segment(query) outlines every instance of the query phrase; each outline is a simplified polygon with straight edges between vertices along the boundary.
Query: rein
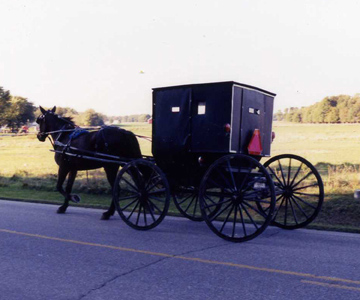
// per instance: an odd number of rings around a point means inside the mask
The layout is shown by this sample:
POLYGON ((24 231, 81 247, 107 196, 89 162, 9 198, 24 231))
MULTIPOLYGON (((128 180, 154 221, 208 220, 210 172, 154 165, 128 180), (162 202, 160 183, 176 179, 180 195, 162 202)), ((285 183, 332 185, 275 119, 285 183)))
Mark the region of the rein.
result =
MULTIPOLYGON (((73 132, 77 130, 79 130, 80 127, 77 127, 73 129, 62 129, 54 131, 47 132, 41 133, 44 134, 48 134, 48 135, 56 133, 73 132)), ((152 138, 150 137, 134 134, 136 137, 147 140, 147 141, 152 142, 152 138)), ((98 128, 81 128, 82 130, 86 130, 90 132, 97 131, 101 129, 101 127, 96 127, 98 128)))
MULTIPOLYGON (((10 134, 0 134, 0 137, 4 136, 5 137, 12 137, 23 136, 32 135, 36 135, 39 133, 35 132, 30 132, 32 133, 28 133, 10 134)), ((77 129, 76 128, 74 129, 59 130, 47 132, 40 133, 43 135, 50 135, 56 133, 73 132, 77 129)), ((150 137, 139 135, 134 134, 136 137, 147 140, 147 141, 152 142, 152 138, 150 137)), ((99 128, 81 128, 90 132, 99 130, 99 128)), ((50 136, 48 136, 48 137, 51 141, 50 136)), ((51 143, 53 144, 52 141, 51 143)))
POLYGON ((152 142, 152 138, 150 137, 138 135, 135 134, 136 137, 147 140, 147 141, 152 142))
POLYGON ((66 129, 68 130, 63 129, 63 130, 61 129, 59 130, 46 132, 40 133, 44 135, 47 134, 49 135, 50 134, 58 133, 71 132, 75 131, 77 129, 66 129))
MULTIPOLYGON (((95 131, 97 131, 101 129, 101 127, 91 128, 81 128, 73 123, 73 122, 66 119, 58 115, 57 116, 58 118, 69 125, 73 126, 76 128, 66 129, 61 129, 52 131, 44 132, 40 132, 40 135, 47 135, 53 146, 55 149, 56 143, 57 145, 58 140, 62 134, 63 133, 70 132, 74 132, 78 130, 95 131), (59 133, 59 134, 54 142, 53 139, 54 138, 50 138, 51 134, 59 133)), ((138 138, 144 139, 151 142, 152 142, 152 138, 145 136, 133 134, 138 138)), ((45 115, 41 115, 38 119, 42 119, 46 116, 45 115)), ((50 114, 54 114, 53 112, 49 112, 50 114)), ((66 125, 62 126, 65 127, 66 125)))

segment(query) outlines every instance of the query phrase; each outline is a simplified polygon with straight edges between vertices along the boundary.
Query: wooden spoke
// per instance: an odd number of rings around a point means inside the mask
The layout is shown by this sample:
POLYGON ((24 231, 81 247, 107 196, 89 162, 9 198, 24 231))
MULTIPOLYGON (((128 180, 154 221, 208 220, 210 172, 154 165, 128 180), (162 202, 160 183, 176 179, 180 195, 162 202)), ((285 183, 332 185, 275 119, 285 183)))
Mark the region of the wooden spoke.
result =
POLYGON ((303 227, 313 221, 320 211, 324 198, 324 190, 322 180, 316 168, 309 162, 303 158, 292 154, 287 154, 274 157, 267 161, 264 165, 269 171, 275 166, 284 166, 279 172, 284 173, 284 167, 286 164, 286 173, 281 175, 282 179, 286 174, 287 178, 286 183, 282 183, 277 193, 281 195, 277 200, 277 204, 281 198, 280 205, 276 205, 275 213, 273 219, 272 224, 285 229, 294 229, 303 227))

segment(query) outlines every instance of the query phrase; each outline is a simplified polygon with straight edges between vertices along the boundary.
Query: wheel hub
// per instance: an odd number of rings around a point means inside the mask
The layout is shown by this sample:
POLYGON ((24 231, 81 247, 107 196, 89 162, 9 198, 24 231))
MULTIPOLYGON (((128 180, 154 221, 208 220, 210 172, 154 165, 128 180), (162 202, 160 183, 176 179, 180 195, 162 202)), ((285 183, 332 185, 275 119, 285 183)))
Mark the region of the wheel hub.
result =
POLYGON ((144 191, 145 192, 141 192, 139 198, 141 203, 143 204, 147 202, 148 197, 148 193, 144 191))
POLYGON ((235 195, 232 198, 233 204, 237 205, 242 203, 243 201, 243 193, 239 193, 235 195))
POLYGON ((293 195, 293 190, 291 186, 285 186, 284 190, 283 191, 283 195, 288 198, 292 197, 293 195))

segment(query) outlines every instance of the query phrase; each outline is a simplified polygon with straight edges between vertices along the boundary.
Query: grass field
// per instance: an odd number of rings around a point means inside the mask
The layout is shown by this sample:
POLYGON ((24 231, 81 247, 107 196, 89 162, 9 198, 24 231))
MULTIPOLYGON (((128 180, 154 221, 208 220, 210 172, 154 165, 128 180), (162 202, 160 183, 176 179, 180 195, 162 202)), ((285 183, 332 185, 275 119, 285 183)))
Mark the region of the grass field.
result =
POLYGON ((284 153, 291 153, 299 155, 311 161, 314 165, 320 163, 324 163, 336 165, 346 164, 346 163, 360 165, 360 124, 293 124, 278 122, 274 122, 273 130, 276 134, 276 138, 272 146, 272 156, 284 153))
MULTIPOLYGON (((288 124, 274 121, 273 130, 277 134, 272 146, 272 156, 288 153, 300 155, 315 165, 320 172, 324 181, 326 197, 321 213, 310 226, 314 228, 324 228, 360 232, 360 203, 353 199, 353 193, 355 189, 360 188, 360 124, 322 125, 288 124)), ((0 135, 0 197, 34 200, 56 203, 62 203, 62 197, 55 191, 57 168, 53 158, 53 154, 49 151, 51 147, 50 142, 40 143, 34 135, 9 137, 0 135)), ((104 173, 100 170, 85 172, 79 172, 73 191, 82 197, 82 205, 89 205, 99 207, 107 207, 111 198, 110 191, 104 173)), ((121 125, 124 128, 130 130, 140 135, 151 136, 151 125, 142 123, 121 125)), ((139 140, 144 155, 151 155, 151 143, 145 140, 139 140)), ((175 208, 170 208, 175 212, 175 208)), ((261 161, 265 162, 266 158, 261 161)))

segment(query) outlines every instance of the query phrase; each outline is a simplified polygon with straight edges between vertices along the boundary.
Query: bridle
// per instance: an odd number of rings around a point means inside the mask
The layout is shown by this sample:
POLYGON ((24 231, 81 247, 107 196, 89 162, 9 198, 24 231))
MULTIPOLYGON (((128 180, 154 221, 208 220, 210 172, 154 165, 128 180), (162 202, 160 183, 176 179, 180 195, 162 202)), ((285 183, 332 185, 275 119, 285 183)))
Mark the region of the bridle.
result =
POLYGON ((38 136, 39 140, 41 136, 45 142, 46 138, 48 138, 55 149, 55 146, 58 141, 64 132, 72 132, 76 130, 78 126, 77 126, 72 122, 67 119, 60 116, 56 114, 49 110, 44 114, 40 115, 36 120, 37 125, 38 123, 40 126, 42 122, 45 122, 46 115, 49 114, 55 116, 59 119, 63 121, 65 124, 60 128, 62 129, 51 131, 47 131, 43 132, 39 131, 38 136), (50 135, 55 134, 58 133, 57 137, 54 137, 50 135), (66 129, 69 125, 73 128, 70 129, 66 129))

